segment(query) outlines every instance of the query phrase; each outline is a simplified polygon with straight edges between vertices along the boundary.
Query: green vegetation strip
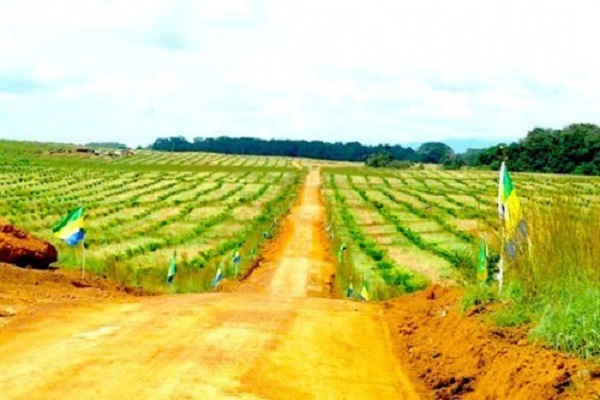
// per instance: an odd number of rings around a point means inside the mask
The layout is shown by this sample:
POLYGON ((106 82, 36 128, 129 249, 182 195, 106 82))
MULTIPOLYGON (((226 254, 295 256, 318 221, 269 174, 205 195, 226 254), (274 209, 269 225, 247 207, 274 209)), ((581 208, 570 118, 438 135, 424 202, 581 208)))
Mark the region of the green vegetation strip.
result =
POLYGON ((386 251, 365 235, 353 215, 348 206, 345 198, 339 190, 332 173, 330 176, 330 186, 334 193, 334 197, 339 208, 341 216, 346 228, 354 242, 358 244, 359 248, 373 260, 384 281, 388 284, 394 285, 402 292, 412 292, 426 286, 426 279, 404 267, 399 266, 388 256, 386 251))

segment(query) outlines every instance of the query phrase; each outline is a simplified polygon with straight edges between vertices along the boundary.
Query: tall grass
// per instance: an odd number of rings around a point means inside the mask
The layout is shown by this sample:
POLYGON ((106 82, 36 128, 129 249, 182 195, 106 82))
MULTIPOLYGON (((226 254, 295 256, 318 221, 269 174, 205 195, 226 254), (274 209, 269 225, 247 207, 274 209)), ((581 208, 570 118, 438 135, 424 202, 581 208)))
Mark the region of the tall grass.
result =
POLYGON ((557 349, 573 353, 585 358, 600 357, 600 208, 593 206, 584 207, 573 195, 554 198, 544 204, 532 201, 524 209, 524 216, 528 226, 526 238, 519 239, 516 257, 507 264, 506 271, 507 288, 503 296, 510 299, 512 305, 497 316, 498 321, 508 325, 515 321, 534 321, 531 337, 548 344, 557 349))

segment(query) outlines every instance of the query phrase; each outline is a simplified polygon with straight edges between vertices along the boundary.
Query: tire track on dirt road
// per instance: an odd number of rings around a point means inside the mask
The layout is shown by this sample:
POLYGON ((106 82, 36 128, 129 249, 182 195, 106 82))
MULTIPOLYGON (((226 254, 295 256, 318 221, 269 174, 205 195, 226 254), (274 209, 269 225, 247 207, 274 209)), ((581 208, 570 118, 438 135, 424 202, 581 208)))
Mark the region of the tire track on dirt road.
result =
POLYGON ((209 399, 416 399, 415 390, 399 365, 380 306, 328 298, 333 265, 328 257, 326 238, 323 234, 323 209, 320 194, 319 170, 312 170, 308 175, 299 200, 283 223, 281 231, 265 254, 263 262, 243 284, 232 288, 234 292, 167 296, 60 309, 14 326, 0 334, 0 398, 73 399, 89 398, 134 399, 196 398, 209 399))

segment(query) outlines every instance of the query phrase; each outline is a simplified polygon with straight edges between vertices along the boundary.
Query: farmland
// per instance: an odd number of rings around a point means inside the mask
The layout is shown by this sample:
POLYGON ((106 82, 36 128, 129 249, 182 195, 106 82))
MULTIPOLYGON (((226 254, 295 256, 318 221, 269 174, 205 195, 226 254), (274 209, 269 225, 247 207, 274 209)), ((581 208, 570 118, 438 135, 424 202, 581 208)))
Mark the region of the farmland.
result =
MULTIPOLYGON (((496 203, 497 173, 479 171, 446 171, 429 166, 405 170, 374 169, 348 164, 273 157, 248 157, 208 154, 139 152, 125 158, 49 152, 51 148, 11 144, 0 149, 6 161, 0 168, 0 217, 58 246, 59 271, 31 271, 2 265, 1 302, 12 304, 18 316, 0 318, 9 327, 1 331, 0 385, 19 380, 8 392, 8 398, 46 391, 62 391, 62 381, 69 375, 73 399, 89 393, 142 393, 156 397, 146 372, 165 374, 176 384, 153 383, 174 397, 196 397, 205 391, 227 398, 233 391, 263 398, 306 398, 304 392, 339 398, 419 398, 415 392, 454 393, 458 391, 494 396, 497 375, 511 375, 500 384, 509 398, 559 395, 572 374, 591 369, 589 362, 526 343, 530 339, 582 358, 595 359, 598 354, 599 247, 600 179, 532 174, 512 174, 531 229, 532 248, 522 264, 507 264, 507 289, 501 296, 491 276, 486 285, 475 282, 476 250, 483 236, 489 241, 491 266, 496 266, 500 245, 496 203), (65 213, 81 205, 86 209, 86 267, 97 275, 80 280, 82 246, 68 247, 52 236, 51 228, 65 213), (161 293, 218 292, 201 294, 130 297, 115 281, 161 293), (167 268, 174 253, 178 270, 172 285, 167 284, 167 268), (225 278, 217 290, 211 282, 220 266, 225 278), (237 272, 231 257, 239 249, 242 261, 237 272), (37 344, 20 353, 23 341, 37 344), (503 327, 526 325, 515 333, 503 327), (23 329, 29 323, 46 329, 23 329), (129 372, 110 368, 116 362, 129 372), (476 314, 464 313, 475 304, 476 314), (447 332, 461 331, 448 340, 447 332), (359 303, 366 290, 368 301, 359 303)), ((595 398, 597 379, 573 394, 573 398, 595 398)))
MULTIPOLYGON (((81 205, 86 211, 86 267, 96 272, 113 277, 130 285, 140 285, 153 290, 165 290, 165 273, 170 257, 177 251, 179 272, 175 291, 200 291, 208 288, 217 267, 222 265, 228 277, 234 273, 229 262, 232 252, 239 249, 243 261, 238 274, 244 274, 258 254, 258 246, 277 231, 278 220, 292 205, 303 173, 288 160, 266 158, 253 160, 236 157, 222 157, 207 165, 193 155, 167 155, 154 153, 111 163, 93 162, 71 159, 39 159, 52 165, 2 165, 0 173, 0 211, 3 218, 55 244, 50 228, 67 212, 81 205), (185 169, 193 164, 195 168, 185 169)), ((81 248, 58 244, 61 266, 79 268, 83 261, 81 248)))
MULTIPOLYGON (((480 171, 409 170, 384 172, 356 168, 336 169, 327 167, 324 171, 325 195, 333 245, 338 254, 339 268, 338 286, 341 291, 351 282, 359 288, 365 281, 375 298, 385 298, 425 287, 426 283, 467 283, 474 277, 473 254, 483 235, 498 250, 500 229, 497 214, 497 173, 480 171), (343 246, 346 250, 338 251, 343 246)), ((515 174, 516 186, 524 208, 531 205, 550 207, 556 196, 567 195, 574 197, 576 207, 598 211, 600 207, 600 179, 532 174, 515 174)))
MULTIPOLYGON (((217 267, 221 266, 229 278, 234 274, 230 260, 233 251, 241 249, 242 263, 239 273, 242 277, 259 255, 260 246, 276 233, 279 219, 293 203, 307 167, 321 165, 322 192, 327 212, 326 222, 332 253, 337 262, 336 293, 344 296, 350 283, 356 287, 367 286, 372 299, 383 299, 424 288, 428 283, 467 284, 473 277, 473 251, 485 235, 494 250, 499 248, 499 227, 496 204, 497 173, 482 171, 446 171, 428 168, 419 170, 380 170, 341 164, 277 157, 224 155, 204 153, 168 153, 141 151, 134 156, 113 158, 81 156, 75 153, 48 155, 50 147, 30 146, 7 142, 0 148, 11 162, 0 168, 0 211, 3 218, 55 244, 50 227, 68 211, 80 205, 84 206, 87 220, 86 259, 87 268, 130 284, 163 291, 167 289, 164 281, 165 269, 172 254, 177 251, 179 271, 175 291, 200 291, 208 289, 217 267)), ((523 203, 550 204, 555 196, 567 194, 575 197, 579 207, 597 210, 600 206, 600 179, 533 174, 515 174, 516 185, 523 203)), ((59 244, 61 266, 79 268, 82 262, 81 249, 59 244)))

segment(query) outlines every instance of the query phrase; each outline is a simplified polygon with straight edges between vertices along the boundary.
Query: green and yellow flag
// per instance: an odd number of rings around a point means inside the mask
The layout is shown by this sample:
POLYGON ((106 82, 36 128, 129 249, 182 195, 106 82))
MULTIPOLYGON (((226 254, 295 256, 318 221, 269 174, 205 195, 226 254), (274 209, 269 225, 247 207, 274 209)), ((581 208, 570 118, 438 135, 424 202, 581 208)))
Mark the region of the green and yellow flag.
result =
POLYGON ((74 246, 83 240, 85 235, 84 224, 84 211, 82 207, 78 207, 78 208, 61 219, 52 229, 55 236, 65 241, 69 245, 74 246))
POLYGON ((176 272, 176 253, 175 251, 170 261, 168 270, 167 279, 167 283, 169 284, 173 284, 174 279, 176 272))
POLYGON ((362 289, 360 293, 360 299, 364 301, 369 301, 369 294, 365 283, 363 283, 363 285, 362 289))
POLYGON ((478 257, 477 277, 480 282, 486 282, 488 278, 488 264, 487 260, 488 252, 488 248, 485 239, 482 239, 478 257))
POLYGON ((514 236, 522 219, 522 212, 520 202, 517 196, 514 184, 506 167, 505 162, 502 162, 499 177, 498 200, 499 217, 503 220, 506 231, 507 238, 510 238, 514 236))

